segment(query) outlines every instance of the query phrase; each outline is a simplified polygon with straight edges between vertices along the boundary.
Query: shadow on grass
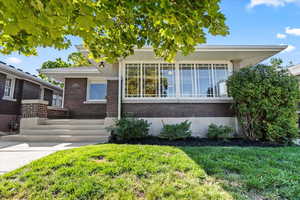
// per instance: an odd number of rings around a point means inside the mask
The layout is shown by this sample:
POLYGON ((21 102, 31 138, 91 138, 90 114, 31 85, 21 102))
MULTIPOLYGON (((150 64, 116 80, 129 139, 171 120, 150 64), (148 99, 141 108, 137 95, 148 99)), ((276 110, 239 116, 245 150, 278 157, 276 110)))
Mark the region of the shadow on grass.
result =
POLYGON ((236 199, 296 199, 300 199, 300 178, 299 174, 300 168, 300 147, 261 148, 257 147, 246 147, 248 148, 235 147, 177 147, 180 149, 189 157, 213 179, 221 185, 225 191, 226 191, 236 199))

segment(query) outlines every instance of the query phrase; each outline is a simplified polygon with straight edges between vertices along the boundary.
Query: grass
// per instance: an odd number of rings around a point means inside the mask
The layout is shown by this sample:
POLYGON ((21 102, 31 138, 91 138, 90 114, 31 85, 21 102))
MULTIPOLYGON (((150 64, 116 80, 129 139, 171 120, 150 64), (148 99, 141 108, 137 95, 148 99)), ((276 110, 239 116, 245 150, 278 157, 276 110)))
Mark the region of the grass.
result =
POLYGON ((58 152, 53 154, 0 177, 0 199, 136 199, 226 199, 300 199, 300 148, 294 147, 264 148, 214 147, 181 147, 129 145, 106 144, 89 146, 58 152))

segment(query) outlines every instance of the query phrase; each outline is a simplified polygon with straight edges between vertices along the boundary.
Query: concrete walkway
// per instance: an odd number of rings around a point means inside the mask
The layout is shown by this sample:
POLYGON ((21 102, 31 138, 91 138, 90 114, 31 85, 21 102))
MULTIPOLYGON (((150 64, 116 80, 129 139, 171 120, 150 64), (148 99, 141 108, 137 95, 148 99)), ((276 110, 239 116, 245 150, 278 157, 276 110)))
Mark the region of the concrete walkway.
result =
POLYGON ((88 145, 94 144, 96 143, 28 143, 12 142, 0 141, 0 175, 23 166, 31 162, 32 161, 48 155, 57 151, 88 145))

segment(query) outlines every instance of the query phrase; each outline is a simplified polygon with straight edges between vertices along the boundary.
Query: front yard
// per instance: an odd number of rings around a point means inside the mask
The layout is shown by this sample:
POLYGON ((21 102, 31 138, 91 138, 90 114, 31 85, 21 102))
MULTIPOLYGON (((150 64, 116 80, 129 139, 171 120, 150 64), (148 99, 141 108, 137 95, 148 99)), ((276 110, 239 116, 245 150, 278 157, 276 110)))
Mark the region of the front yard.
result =
POLYGON ((300 199, 300 148, 296 147, 263 148, 253 147, 177 147, 141 145, 127 145, 105 144, 84 147, 58 152, 39 160, 35 161, 24 167, 0 177, 0 199, 204 199, 300 199))

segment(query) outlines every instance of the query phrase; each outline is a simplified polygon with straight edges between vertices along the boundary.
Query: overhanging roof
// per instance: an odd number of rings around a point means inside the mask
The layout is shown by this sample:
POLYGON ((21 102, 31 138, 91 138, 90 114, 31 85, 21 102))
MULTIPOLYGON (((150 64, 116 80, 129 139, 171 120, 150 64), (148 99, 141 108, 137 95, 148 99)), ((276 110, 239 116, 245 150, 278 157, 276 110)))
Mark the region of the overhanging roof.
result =
MULTIPOLYGON (((287 48, 287 45, 201 45, 197 46, 194 52, 186 56, 184 56, 180 53, 177 54, 175 61, 237 61, 240 63, 240 67, 245 67, 255 65, 268 58, 282 51, 287 48)), ((66 77, 74 75, 79 76, 100 76, 102 73, 95 67, 74 67, 72 68, 46 69, 42 70, 41 72, 53 78, 60 80, 65 76, 66 77)), ((152 47, 145 47, 140 49, 135 49, 135 53, 131 55, 124 59, 126 61, 150 61, 154 59, 163 61, 163 59, 155 57, 152 47)), ((76 48, 81 52, 86 54, 87 50, 81 45, 77 45, 76 48)))
POLYGON ((21 79, 23 79, 37 84, 51 89, 57 91, 62 92, 62 88, 61 88, 43 80, 34 75, 31 74, 27 72, 25 72, 20 69, 18 69, 11 65, 7 65, 7 64, 1 61, 0 62, 0 72, 2 72, 8 74, 13 75, 21 79))
POLYGON ((300 64, 296 65, 293 66, 288 68, 289 72, 294 75, 297 76, 299 76, 300 74, 300 64))

